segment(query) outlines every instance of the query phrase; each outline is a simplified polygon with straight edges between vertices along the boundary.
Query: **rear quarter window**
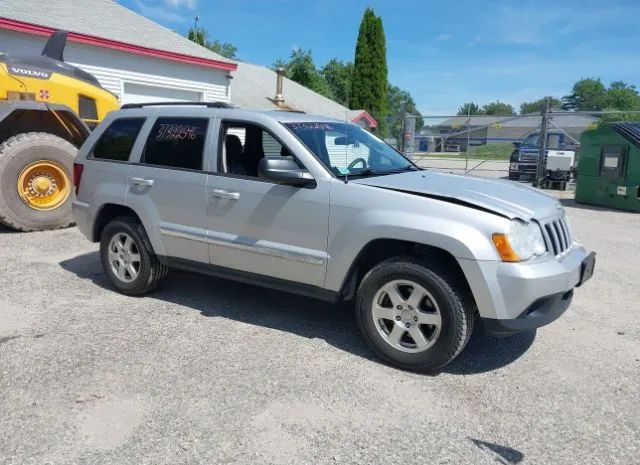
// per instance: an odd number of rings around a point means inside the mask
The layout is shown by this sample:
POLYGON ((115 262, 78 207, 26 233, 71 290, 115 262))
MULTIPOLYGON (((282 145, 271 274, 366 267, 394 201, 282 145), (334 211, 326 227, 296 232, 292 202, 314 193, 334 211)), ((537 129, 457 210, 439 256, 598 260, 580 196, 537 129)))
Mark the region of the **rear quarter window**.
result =
POLYGON ((94 146, 91 154, 92 158, 99 159, 119 161, 128 161, 132 148, 146 118, 121 118, 113 121, 99 138, 94 146))

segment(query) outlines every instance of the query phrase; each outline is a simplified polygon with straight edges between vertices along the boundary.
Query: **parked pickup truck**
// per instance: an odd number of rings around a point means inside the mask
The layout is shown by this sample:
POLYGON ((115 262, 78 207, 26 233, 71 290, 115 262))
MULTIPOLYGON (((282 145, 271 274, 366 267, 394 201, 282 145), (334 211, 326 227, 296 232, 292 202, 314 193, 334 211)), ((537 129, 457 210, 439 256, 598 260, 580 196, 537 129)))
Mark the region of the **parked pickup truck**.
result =
MULTIPOLYGON (((511 155, 508 175, 510 180, 525 181, 533 181, 535 178, 542 139, 539 132, 530 134, 519 142, 514 142, 514 149, 511 155)), ((579 146, 578 142, 562 131, 549 131, 547 134, 547 155, 554 154, 571 154, 575 164, 576 156, 579 146)))
POLYGON ((463 350, 477 321, 492 335, 503 336, 544 326, 559 317, 570 304, 575 290, 592 276, 595 258, 574 240, 564 210, 557 201, 536 190, 504 181, 481 179, 422 170, 372 134, 354 124, 313 115, 276 111, 250 111, 213 103, 199 105, 132 105, 110 114, 82 146, 74 169, 77 197, 72 206, 79 229, 91 241, 100 242, 100 254, 105 274, 115 290, 128 295, 141 295, 158 288, 171 268, 206 273, 334 302, 353 300, 360 332, 381 359, 404 369, 432 371, 448 363, 463 350))

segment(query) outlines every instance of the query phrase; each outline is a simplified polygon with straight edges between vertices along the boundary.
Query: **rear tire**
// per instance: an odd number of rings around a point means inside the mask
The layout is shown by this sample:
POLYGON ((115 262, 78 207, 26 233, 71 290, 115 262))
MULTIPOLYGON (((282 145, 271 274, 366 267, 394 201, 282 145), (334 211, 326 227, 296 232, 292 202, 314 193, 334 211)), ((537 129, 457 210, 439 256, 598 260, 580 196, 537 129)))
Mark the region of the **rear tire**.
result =
POLYGON ((78 150, 67 141, 59 137, 46 133, 31 132, 20 134, 10 138, 0 145, 0 223, 20 231, 36 231, 63 228, 71 226, 74 222, 71 206, 74 197, 73 190, 73 163, 78 150), (69 184, 70 193, 64 202, 51 210, 38 210, 31 207, 22 199, 18 191, 18 179, 25 168, 38 161, 52 161, 65 172, 69 184))
POLYGON ((100 254, 103 269, 109 281, 114 288, 123 294, 136 296, 145 294, 157 289, 167 276, 169 268, 159 261, 153 250, 143 226, 139 221, 131 217, 118 217, 108 223, 104 228, 101 235, 100 254))
POLYGON ((468 290, 458 277, 449 272, 445 267, 419 262, 410 257, 402 257, 384 261, 370 270, 361 281, 356 298, 356 313, 359 330, 378 356, 392 365, 412 371, 429 372, 439 369, 454 359, 466 345, 473 331, 475 306, 468 290))

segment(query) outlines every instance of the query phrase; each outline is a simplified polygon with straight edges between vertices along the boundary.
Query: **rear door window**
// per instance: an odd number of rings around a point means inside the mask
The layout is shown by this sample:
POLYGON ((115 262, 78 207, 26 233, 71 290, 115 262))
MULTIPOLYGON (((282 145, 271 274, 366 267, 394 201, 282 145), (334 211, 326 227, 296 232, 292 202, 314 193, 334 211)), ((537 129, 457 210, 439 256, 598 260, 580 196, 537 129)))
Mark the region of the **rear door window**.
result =
POLYGON ((172 168, 195 170, 203 170, 203 154, 208 122, 207 118, 158 118, 150 133, 146 143, 141 163, 172 168))
POLYGON ((99 138, 93 149, 92 157, 96 159, 119 161, 128 161, 130 154, 132 148, 146 118, 122 118, 114 121, 110 125, 99 138))

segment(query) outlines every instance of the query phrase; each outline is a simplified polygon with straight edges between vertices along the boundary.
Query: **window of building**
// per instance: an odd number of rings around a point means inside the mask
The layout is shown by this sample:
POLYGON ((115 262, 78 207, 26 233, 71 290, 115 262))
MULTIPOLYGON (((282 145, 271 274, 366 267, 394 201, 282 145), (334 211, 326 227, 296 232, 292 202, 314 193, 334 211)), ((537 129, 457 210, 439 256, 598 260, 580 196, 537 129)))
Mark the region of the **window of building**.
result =
POLYGON ((611 145, 609 146, 603 146, 601 154, 600 173, 600 177, 615 178, 623 178, 625 173, 626 157, 626 147, 619 145, 611 145))
POLYGON ((203 152, 208 122, 207 118, 158 118, 153 127, 146 142, 144 153, 141 162, 147 164, 175 168, 198 170, 202 170, 203 164, 203 152))
POLYGON ((114 120, 100 137, 94 147, 92 154, 93 158, 120 161, 128 161, 133 146, 141 128, 145 120, 144 118, 123 118, 114 120))

